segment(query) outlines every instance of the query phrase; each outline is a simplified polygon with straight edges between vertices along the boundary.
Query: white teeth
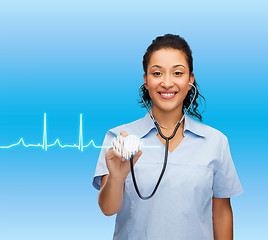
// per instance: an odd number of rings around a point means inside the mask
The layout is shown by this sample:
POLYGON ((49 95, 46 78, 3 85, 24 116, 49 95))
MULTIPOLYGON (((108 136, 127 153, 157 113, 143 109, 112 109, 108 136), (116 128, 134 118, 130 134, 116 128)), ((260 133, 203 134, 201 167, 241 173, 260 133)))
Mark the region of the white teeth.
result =
POLYGON ((175 93, 162 93, 160 92, 161 95, 169 97, 175 95, 175 93))

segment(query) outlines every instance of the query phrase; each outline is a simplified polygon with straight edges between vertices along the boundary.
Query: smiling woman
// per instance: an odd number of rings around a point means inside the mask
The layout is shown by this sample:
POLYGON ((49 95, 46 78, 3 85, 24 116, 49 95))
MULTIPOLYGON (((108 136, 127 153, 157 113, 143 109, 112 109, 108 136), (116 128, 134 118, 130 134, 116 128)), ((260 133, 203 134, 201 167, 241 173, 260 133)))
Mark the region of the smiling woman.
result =
POLYGON ((100 153, 92 185, 99 190, 98 201, 101 211, 108 216, 117 214, 114 237, 121 240, 162 239, 227 240, 233 239, 233 222, 230 198, 243 192, 231 155, 227 137, 216 129, 202 123, 202 117, 197 109, 198 105, 196 99, 200 96, 193 72, 193 61, 190 48, 185 40, 178 35, 167 34, 157 37, 148 48, 143 58, 144 73, 143 77, 144 83, 142 90, 143 106, 151 108, 145 117, 131 123, 119 126, 108 131, 102 145, 111 145, 114 138, 120 135, 125 138, 128 134, 134 135, 140 139, 144 146, 159 146, 155 148, 141 148, 130 160, 122 157, 112 147, 108 151, 104 147, 100 153), (139 187, 138 192, 135 180, 136 175, 139 187), (201 121, 194 120, 190 115, 194 116, 201 121), (162 135, 169 136, 167 141, 162 135), (150 197, 142 197, 142 195, 150 195, 150 197), (135 168, 135 176, 134 174, 133 163, 135 168))
POLYGON ((182 110, 183 102, 191 87, 189 83, 193 84, 194 80, 194 74, 190 72, 185 55, 182 51, 170 48, 164 48, 153 52, 149 61, 147 73, 143 76, 144 78, 145 88, 149 93, 150 98, 153 103, 152 107, 152 111, 157 118, 161 118, 162 115, 166 120, 160 119, 160 123, 162 126, 161 122, 165 121, 167 125, 166 128, 171 128, 177 123, 171 121, 182 117, 182 110), (168 117, 173 115, 177 117, 168 117), (174 63, 180 63, 175 65, 174 63), (172 122, 167 122, 169 120, 172 122))
MULTIPOLYGON (((182 38, 176 35, 166 34, 165 37, 160 36, 156 38, 148 48, 143 58, 144 82, 147 83, 146 78, 150 77, 150 73, 156 77, 163 77, 163 66, 156 64, 152 64, 152 55, 159 60, 159 54, 156 53, 160 50, 172 51, 176 50, 179 56, 174 56, 180 59, 176 59, 184 63, 185 64, 175 64, 173 67, 172 72, 175 76, 179 76, 184 75, 185 79, 185 74, 192 78, 190 82, 197 88, 196 97, 193 99, 194 93, 194 89, 190 88, 183 102, 183 108, 187 109, 190 105, 192 98, 193 100, 193 104, 189 109, 188 114, 198 118, 202 122, 202 117, 198 110, 198 100, 201 98, 206 99, 198 92, 198 85, 194 76, 193 71, 193 63, 192 52, 187 42, 182 38), (151 70, 155 70, 152 73, 151 70)), ((143 85, 142 90, 143 94, 143 98, 148 106, 152 106, 152 101, 147 88, 143 85)), ((142 100, 140 102, 144 108, 145 107, 142 100)), ((169 58, 168 53, 165 58, 169 58)), ((163 64, 166 65, 166 63, 163 64)))

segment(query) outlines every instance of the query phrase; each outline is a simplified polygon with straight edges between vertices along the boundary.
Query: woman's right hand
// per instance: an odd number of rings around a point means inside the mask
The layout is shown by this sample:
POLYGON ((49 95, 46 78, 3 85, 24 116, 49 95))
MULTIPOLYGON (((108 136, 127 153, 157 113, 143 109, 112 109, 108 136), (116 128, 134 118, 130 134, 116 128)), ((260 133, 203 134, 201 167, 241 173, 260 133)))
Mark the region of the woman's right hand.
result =
MULTIPOLYGON (((107 169, 108 167, 110 177, 122 180, 124 182, 126 178, 130 171, 130 160, 125 160, 122 156, 118 154, 111 148, 106 152, 105 158, 106 160, 107 169)), ((135 164, 139 158, 141 156, 142 152, 140 149, 133 157, 133 162, 134 166, 135 164)), ((125 137, 129 135, 124 131, 119 134, 125 137)))

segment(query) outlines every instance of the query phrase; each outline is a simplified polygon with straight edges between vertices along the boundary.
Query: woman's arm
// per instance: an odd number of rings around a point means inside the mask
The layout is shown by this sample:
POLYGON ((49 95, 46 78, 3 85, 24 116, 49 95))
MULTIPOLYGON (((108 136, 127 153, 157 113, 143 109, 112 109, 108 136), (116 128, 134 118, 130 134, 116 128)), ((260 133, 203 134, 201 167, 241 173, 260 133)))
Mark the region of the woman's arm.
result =
MULTIPOLYGON (((111 148, 107 152, 105 156, 107 167, 110 174, 102 176, 101 184, 101 188, 98 197, 98 201, 100 208, 105 215, 108 216, 114 215, 120 211, 122 207, 123 199, 124 183, 126 178, 130 171, 130 160, 125 160, 119 155, 111 148)), ((135 164, 143 152, 140 149, 133 157, 133 164, 135 164)), ((128 133, 124 132, 119 133, 126 137, 128 133)))
POLYGON ((101 184, 101 188, 98 197, 98 202, 100 207, 105 216, 110 216, 120 211, 122 206, 123 198, 123 194, 124 180, 117 179, 110 176, 110 175, 106 175, 102 177, 101 184))
MULTIPOLYGON (((102 177, 101 184, 101 188, 98 197, 98 203, 104 215, 109 216, 113 215, 117 213, 121 210, 123 201, 124 182, 127 176, 130 171, 130 165, 129 160, 121 160, 122 158, 117 155, 111 148, 108 152, 110 151, 113 157, 117 159, 112 160, 112 164, 110 163, 108 168, 109 170, 109 174, 102 177)), ((139 152, 134 155, 133 160, 133 164, 135 164, 143 152, 140 149, 139 152)), ((108 158, 109 153, 105 156, 108 158)))
POLYGON ((230 198, 214 198, 213 196, 212 209, 213 225, 214 239, 217 240, 233 240, 233 215, 230 200, 230 198))

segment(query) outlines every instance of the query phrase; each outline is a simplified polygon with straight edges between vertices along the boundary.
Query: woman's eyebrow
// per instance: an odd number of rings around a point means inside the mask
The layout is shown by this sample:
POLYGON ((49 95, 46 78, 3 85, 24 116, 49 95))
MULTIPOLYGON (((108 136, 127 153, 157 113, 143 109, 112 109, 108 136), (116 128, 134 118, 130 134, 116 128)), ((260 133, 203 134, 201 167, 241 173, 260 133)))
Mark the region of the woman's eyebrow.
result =
MULTIPOLYGON (((175 68, 181 66, 185 68, 186 70, 186 67, 184 65, 180 64, 176 65, 174 65, 173 68, 175 68)), ((153 65, 150 69, 154 67, 161 68, 163 68, 161 66, 157 65, 153 65)))

